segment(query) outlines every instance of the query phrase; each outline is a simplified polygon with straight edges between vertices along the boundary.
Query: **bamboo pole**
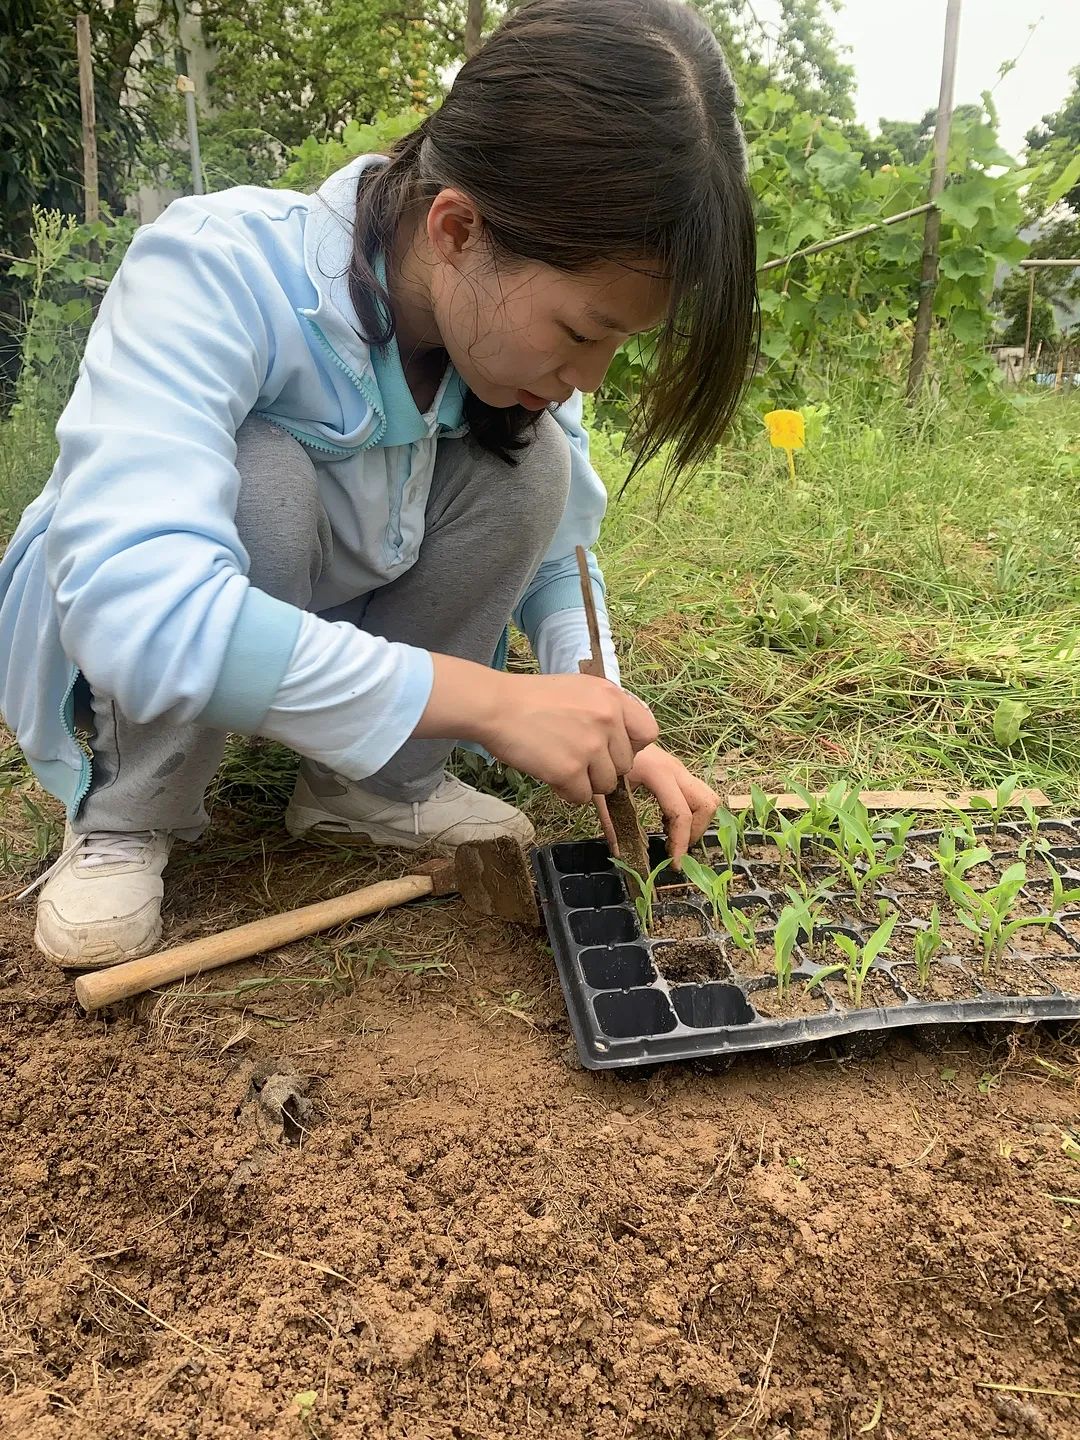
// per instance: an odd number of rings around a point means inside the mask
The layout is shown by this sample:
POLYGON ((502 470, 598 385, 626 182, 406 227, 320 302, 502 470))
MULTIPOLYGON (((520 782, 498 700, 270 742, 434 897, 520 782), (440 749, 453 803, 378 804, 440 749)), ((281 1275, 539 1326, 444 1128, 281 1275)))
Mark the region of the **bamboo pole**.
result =
POLYGON ((192 193, 197 196, 204 194, 205 189, 201 158, 195 93, 196 87, 194 82, 188 75, 180 75, 177 79, 177 89, 184 96, 187 124, 192 175, 192 193))
POLYGON ((1022 380, 1027 378, 1034 303, 1036 275, 1035 269, 1031 268, 1030 272, 1026 316, 1026 322, 1024 348, 1022 364, 1022 380))
POLYGON ((870 234, 878 230, 927 213, 934 208, 933 201, 921 205, 837 236, 831 239, 819 242, 803 248, 785 257, 770 260, 760 267, 757 273, 761 274, 787 265, 794 260, 818 253, 870 234))
MULTIPOLYGON (((938 271, 938 244, 940 233, 940 212, 936 205, 927 213, 918 306, 907 386, 907 400, 912 403, 919 393, 929 352, 934 296, 938 271)), ((948 0, 941 78, 935 133, 933 165, 928 199, 933 203, 944 188, 946 176, 958 46, 961 0, 948 0)))
POLYGON ((97 221, 100 214, 93 65, 89 14, 79 13, 76 18, 76 31, 82 128, 84 207, 85 222, 89 224, 97 221))

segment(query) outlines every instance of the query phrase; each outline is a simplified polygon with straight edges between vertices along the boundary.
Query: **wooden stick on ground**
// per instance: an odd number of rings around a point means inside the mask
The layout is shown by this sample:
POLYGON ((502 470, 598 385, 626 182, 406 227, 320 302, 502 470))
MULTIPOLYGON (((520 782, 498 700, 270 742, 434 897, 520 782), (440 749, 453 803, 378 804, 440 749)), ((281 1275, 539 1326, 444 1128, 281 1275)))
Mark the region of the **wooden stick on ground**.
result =
MULTIPOLYGON (((644 878, 650 871, 647 840, 640 823, 626 777, 620 777, 616 789, 605 797, 608 811, 615 834, 619 858, 644 878)), ((591 651, 591 659, 579 661, 579 670, 606 679, 595 602, 584 548, 578 546, 576 550, 584 605, 588 623, 591 651)), ((632 877, 627 876, 633 894, 637 889, 632 877)))

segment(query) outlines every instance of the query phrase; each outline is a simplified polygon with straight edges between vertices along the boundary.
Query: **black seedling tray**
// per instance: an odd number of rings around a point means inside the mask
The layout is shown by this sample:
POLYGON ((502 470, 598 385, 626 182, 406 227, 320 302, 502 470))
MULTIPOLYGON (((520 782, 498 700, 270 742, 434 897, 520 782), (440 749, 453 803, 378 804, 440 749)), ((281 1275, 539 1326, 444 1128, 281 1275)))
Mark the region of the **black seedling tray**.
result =
MULTIPOLYGON (((1000 967, 1011 971, 1004 981, 982 975, 980 957, 941 953, 932 962, 935 979, 961 998, 925 999, 913 993, 910 936, 920 923, 915 912, 931 898, 924 876, 938 872, 926 852, 936 844, 939 830, 909 833, 904 860, 873 897, 890 899, 902 912, 908 895, 913 914, 897 923, 887 957, 875 961, 867 976, 862 1008, 851 1009, 842 981, 822 984, 813 994, 821 1012, 774 1019, 767 1013, 776 999, 775 981, 759 963, 753 975, 746 973, 742 953, 712 927, 709 904, 691 887, 667 884, 656 891, 656 913, 678 911, 720 951, 714 957, 723 977, 696 983, 669 982, 664 973, 664 949, 678 942, 644 936, 621 874, 612 866, 606 842, 597 840, 556 844, 536 850, 532 859, 543 911, 581 1061, 589 1069, 605 1069, 761 1050, 916 1025, 1080 1019, 1080 910, 1065 912, 1045 931, 1035 926, 1018 932, 1000 967)), ((777 864, 757 857, 765 847, 765 836, 745 835, 730 904, 752 912, 759 943, 771 966, 773 926, 787 899, 777 864)), ((1080 821, 1043 821, 1038 836, 1051 847, 1044 854, 1071 889, 1080 884, 1080 821)), ((1016 859, 1024 826, 975 827, 981 841, 994 851, 990 867, 999 871, 1016 859)), ((837 923, 826 926, 815 940, 837 931, 863 939, 876 925, 854 914, 851 896, 838 891, 830 897, 837 923)), ((1027 914, 1047 913, 1050 880, 1039 881, 1037 856, 1032 855, 1033 874, 1018 900, 1027 914)), ((804 939, 794 956, 793 991, 826 963, 820 953, 809 953, 804 939)), ((712 833, 702 841, 705 862, 720 870, 725 864, 712 833)), ((650 864, 660 863, 666 852, 663 836, 650 836, 650 864)), ((939 897, 943 925, 951 922, 951 905, 939 897)), ((828 961, 840 958, 833 946, 828 961)))

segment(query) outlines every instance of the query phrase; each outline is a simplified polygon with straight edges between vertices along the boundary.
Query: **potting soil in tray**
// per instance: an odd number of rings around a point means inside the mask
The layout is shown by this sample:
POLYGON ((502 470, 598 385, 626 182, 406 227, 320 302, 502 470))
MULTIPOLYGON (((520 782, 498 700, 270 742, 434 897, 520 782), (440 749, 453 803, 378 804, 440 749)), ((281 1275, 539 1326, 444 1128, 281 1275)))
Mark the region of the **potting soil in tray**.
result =
MULTIPOLYGON (((978 946, 940 950, 932 962, 929 985, 920 989, 912 961, 919 906, 897 921, 888 950, 869 968, 859 1006, 852 1002, 842 975, 810 988, 807 983, 822 966, 841 960, 827 929, 796 948, 791 992, 780 999, 773 976, 773 925, 788 898, 778 884, 779 866, 759 858, 759 837, 747 837, 747 858, 736 856, 732 902, 754 919, 755 947, 740 950, 713 927, 709 905, 690 887, 666 884, 655 895, 656 935, 647 937, 603 840, 557 844, 536 850, 532 859, 543 911, 581 1061, 589 1069, 614 1068, 801 1044, 851 1034, 921 1024, 1080 1018, 1080 913, 1075 905, 1050 926, 1019 929, 1005 954, 984 973, 978 946)), ((1051 842, 1048 859, 1071 889, 1080 884, 1080 821, 1045 822, 1040 833, 1051 842)), ((842 899, 843 932, 864 940, 878 924, 878 899, 897 905, 895 876, 864 897, 863 919, 842 899)), ((995 834, 980 826, 980 842, 992 849, 997 867, 1015 861, 1026 830, 1002 824, 995 834)), ((935 865, 918 879, 920 896, 940 905, 943 933, 960 930, 935 865)), ((1032 878, 1015 903, 1013 914, 1046 914, 1050 889, 1034 866, 1032 878)), ((938 832, 919 831, 908 838, 912 854, 932 853, 938 832)), ((650 865, 659 864, 666 852, 663 836, 650 836, 650 865)), ((719 868, 715 836, 704 837, 705 857, 719 868)))

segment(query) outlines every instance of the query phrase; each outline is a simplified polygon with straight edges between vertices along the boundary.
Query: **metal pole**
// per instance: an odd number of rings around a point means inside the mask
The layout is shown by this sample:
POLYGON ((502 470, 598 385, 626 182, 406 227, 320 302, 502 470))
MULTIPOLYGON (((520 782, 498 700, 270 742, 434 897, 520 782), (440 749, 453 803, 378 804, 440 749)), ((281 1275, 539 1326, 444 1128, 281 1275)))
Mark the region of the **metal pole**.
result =
POLYGON ((84 211, 86 224, 96 222, 99 216, 98 166, 96 142, 96 125, 92 49, 89 16, 83 12, 76 16, 76 25, 82 129, 84 197, 84 211))
POLYGON ((185 102, 193 187, 192 194, 197 195, 205 194, 205 190, 200 151, 194 81, 188 75, 180 75, 177 79, 177 88, 184 96, 185 102))
MULTIPOLYGON (((938 271, 938 244, 940 232, 940 212, 936 207, 928 213, 925 226, 919 300, 907 386, 907 401, 913 402, 919 393, 929 350, 934 296, 938 271)), ((949 0, 946 21, 944 50, 936 125, 933 164, 928 200, 933 202, 945 187, 958 46, 961 0, 949 0)))
POLYGON ((1031 337, 1036 275, 1036 270, 1031 268, 1029 274, 1029 283, 1027 305, 1025 338, 1022 365, 1022 379, 1026 379, 1031 337))

